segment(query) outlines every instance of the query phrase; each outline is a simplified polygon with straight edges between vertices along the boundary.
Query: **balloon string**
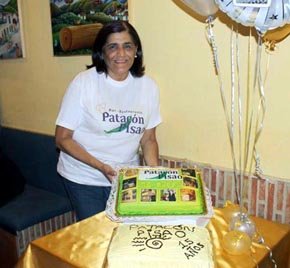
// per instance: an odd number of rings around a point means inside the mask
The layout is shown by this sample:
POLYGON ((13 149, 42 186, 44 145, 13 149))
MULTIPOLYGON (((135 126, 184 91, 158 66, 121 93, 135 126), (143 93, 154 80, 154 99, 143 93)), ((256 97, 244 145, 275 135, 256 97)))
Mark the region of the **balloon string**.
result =
MULTIPOLYGON (((209 17, 206 21, 206 37, 209 44, 210 44, 213 55, 213 61, 215 69, 216 76, 217 74, 219 80, 220 78, 219 72, 220 73, 218 60, 217 53, 217 48, 215 42, 213 31, 213 21, 212 17, 209 17)), ((220 84, 221 84, 220 80, 219 83, 220 84)))
MULTIPOLYGON (((265 114, 265 100, 263 92, 264 85, 262 84, 261 80, 261 39, 259 39, 257 45, 256 62, 254 76, 253 91, 251 96, 250 86, 250 81, 248 81, 248 91, 247 108, 251 107, 250 118, 247 117, 246 131, 245 140, 246 149, 245 150, 245 155, 244 170, 246 171, 249 161, 249 168, 248 173, 250 174, 252 171, 253 160, 257 161, 256 162, 256 167, 260 166, 259 157, 257 153, 256 145, 262 129, 259 125, 259 122, 261 107, 263 107, 262 122, 265 114), (259 104, 258 107, 258 111, 256 114, 254 113, 256 90, 258 87, 259 89, 258 93, 260 96, 259 104), (252 130, 254 123, 254 118, 256 115, 256 121, 255 128, 256 129, 252 130), (253 130, 254 138, 253 142, 250 138, 253 130), (253 146, 251 147, 252 142, 253 146), (253 156, 250 158, 249 156, 253 156)), ((249 56, 248 62, 250 62, 250 52, 248 52, 249 56)), ((258 169, 262 170, 260 167, 258 169)), ((250 65, 247 67, 250 68, 250 65)), ((249 72, 250 74, 250 69, 249 72)))
POLYGON ((250 162, 248 171, 248 175, 252 173, 252 162, 254 158, 255 157, 253 157, 255 149, 253 144, 253 146, 250 145, 254 142, 251 139, 253 129, 255 113, 254 112, 255 102, 256 90, 259 78, 260 71, 261 53, 259 43, 258 41, 256 57, 256 61, 254 73, 253 90, 250 90, 251 81, 250 80, 250 75, 251 71, 250 67, 251 53, 251 44, 250 42, 250 46, 248 58, 248 69, 249 67, 248 74, 249 79, 248 84, 248 109, 251 110, 250 114, 250 118, 246 119, 250 121, 248 121, 248 125, 246 126, 245 145, 246 145, 245 156, 244 170, 246 171, 248 166, 248 162, 250 162), (252 156, 250 159, 250 155, 252 156))
MULTIPOLYGON (((265 95, 264 90, 269 70, 270 59, 270 55, 268 53, 267 60, 266 70, 265 74, 264 81, 262 81, 261 68, 261 58, 262 42, 262 38, 259 34, 258 45, 259 55, 259 59, 257 69, 257 84, 259 91, 259 96, 260 96, 257 115, 256 119, 255 130, 253 149, 254 155, 254 159, 256 164, 255 169, 255 175, 259 177, 261 177, 263 173, 263 172, 260 165, 260 159, 259 155, 257 151, 257 143, 260 137, 261 133, 263 129, 263 124, 265 116, 266 110, 266 106, 265 95)), ((251 162, 250 169, 250 171, 253 163, 253 158, 251 162)))
MULTIPOLYGON (((250 124, 249 139, 250 137, 252 126, 254 119, 254 98, 256 95, 256 88, 260 86, 260 82, 261 76, 260 78, 261 73, 260 73, 261 53, 261 39, 259 34, 258 38, 256 56, 256 60, 254 76, 253 93, 253 101, 251 107, 252 107, 251 112, 251 119, 250 124)), ((249 169, 249 173, 251 173, 252 169, 253 161, 255 158, 255 147, 253 142, 252 152, 252 156, 250 160, 249 169)), ((256 127, 254 131, 254 140, 256 137, 257 125, 257 121, 256 122, 256 127)), ((250 143, 253 141, 248 140, 248 146, 250 146, 250 143)), ((249 160, 248 156, 247 155, 247 160, 249 160)), ((258 120, 257 116, 256 119, 256 120, 258 120)), ((249 154, 250 154, 249 150, 248 153, 249 154)))
MULTIPOLYGON (((243 181, 244 173, 242 167, 242 122, 242 99, 241 88, 240 73, 239 42, 239 38, 238 28, 236 28, 235 35, 235 39, 233 36, 234 30, 232 25, 231 38, 231 49, 232 53, 231 57, 232 61, 231 67, 232 73, 231 71, 232 83, 232 131, 234 131, 235 99, 235 94, 237 94, 238 108, 238 138, 239 166, 240 184, 238 184, 237 178, 235 183, 239 188, 238 190, 240 202, 240 211, 242 214, 243 208, 243 181), (235 82, 235 70, 237 75, 237 82, 235 82), (235 93, 235 84, 237 84, 237 93, 235 93), (234 48, 234 42, 235 41, 236 45, 234 48), (236 57, 234 59, 234 53, 236 57), (233 52, 236 51, 236 54, 233 52)), ((234 139, 234 134, 233 137, 234 139)))
POLYGON ((257 231, 256 232, 256 237, 257 235, 256 241, 252 241, 255 243, 258 243, 256 244, 262 245, 268 250, 269 254, 269 258, 272 263, 274 268, 277 268, 278 267, 276 262, 273 256, 273 253, 270 247, 266 244, 263 236, 257 231))
MULTIPOLYGON (((250 139, 252 128, 254 115, 253 108, 255 88, 258 86, 260 95, 259 106, 256 124, 253 150, 255 154, 256 164, 256 170, 260 169, 259 158, 257 154, 256 145, 263 128, 263 122, 265 115, 265 100, 264 87, 269 69, 269 56, 268 59, 265 78, 262 84, 261 69, 260 63, 261 61, 261 39, 259 39, 256 59, 256 63, 254 79, 253 95, 251 99, 251 92, 250 88, 251 82, 251 52, 252 54, 251 45, 251 29, 248 44, 248 63, 247 86, 246 121, 245 133, 244 162, 244 169, 241 168, 242 164, 241 156, 242 140, 242 100, 240 82, 240 70, 238 38, 238 32, 236 32, 236 60, 238 91, 238 101, 239 123, 239 150, 240 156, 239 160, 240 172, 240 191, 235 188, 236 192, 236 196, 242 212, 243 181, 243 177, 247 167, 247 163, 249 159, 250 147, 251 142, 250 139), (252 109, 250 117, 248 112, 250 105, 252 109), (259 115, 262 110, 262 117, 259 121, 260 116, 259 115)), ((212 49, 215 69, 218 78, 222 102, 226 118, 228 132, 230 140, 231 150, 234 168, 234 176, 236 187, 237 185, 237 171, 233 137, 234 138, 234 111, 235 97, 234 99, 235 91, 235 76, 233 40, 233 32, 231 35, 231 88, 232 86, 231 95, 231 117, 229 116, 221 74, 219 66, 217 49, 214 38, 212 20, 209 20, 206 27, 207 33, 207 39, 212 49)), ((272 251, 265 243, 264 239, 260 234, 260 240, 258 243, 263 244, 269 252, 269 257, 275 268, 277 268, 277 264, 273 257, 272 251)), ((257 262, 253 256, 253 262, 258 266, 257 262)))
MULTIPOLYGON (((262 118, 260 125, 259 133, 256 139, 255 138, 255 142, 256 144, 261 133, 263 127, 263 123, 265 115, 266 110, 265 95, 263 89, 264 91, 264 85, 261 89, 261 96, 262 94, 260 105, 261 103, 263 111, 262 118)), ((255 175, 262 178, 263 172, 260 165, 260 158, 257 152, 255 150, 255 158, 256 162, 255 175)), ((267 53, 267 58, 266 71, 264 80, 263 84, 265 85, 268 75, 269 71, 270 61, 270 53, 267 53)))
POLYGON ((236 62, 237 78, 238 98, 238 128, 239 126, 238 131, 239 135, 238 139, 239 149, 239 160, 240 180, 240 187, 239 191, 240 195, 240 213, 242 213, 243 207, 243 183, 244 173, 242 169, 242 123, 243 125, 242 118, 242 101, 241 86, 240 75, 240 71, 239 44, 239 35, 238 30, 237 28, 235 38, 236 36, 236 62))
POLYGON ((262 113, 261 118, 261 120, 256 124, 257 128, 257 134, 255 138, 255 144, 254 144, 256 160, 256 169, 255 173, 257 176, 261 176, 263 173, 262 168, 261 170, 260 164, 258 160, 260 159, 256 149, 256 145, 263 129, 263 124, 265 116, 266 110, 266 102, 264 90, 265 86, 269 71, 270 61, 270 54, 267 54, 267 59, 266 70, 264 79, 263 84, 260 79, 260 94, 261 96, 259 105, 258 120, 259 118, 260 111, 262 113))
POLYGON ((245 137, 244 144, 244 163, 243 170, 246 171, 248 159, 249 158, 250 142, 249 144, 251 130, 252 122, 252 111, 250 116, 250 112, 249 114, 251 103, 251 89, 250 91, 251 85, 251 58, 252 54, 251 37, 252 37, 251 32, 251 27, 249 32, 248 47, 248 54, 247 63, 248 61, 247 70, 248 70, 247 75, 247 86, 246 101, 246 105, 245 134, 244 139, 245 137))
MULTIPOLYGON (((234 44, 233 31, 233 27, 232 25, 231 32, 231 116, 230 129, 230 133, 232 140, 231 147, 232 145, 232 151, 234 167, 234 174, 235 184, 237 188, 239 187, 237 178, 236 155, 234 144, 235 126, 235 65, 234 54, 235 56, 234 49, 234 44)), ((240 194, 240 189, 237 189, 237 192, 240 194)), ((241 197, 242 196, 239 196, 238 200, 241 201, 241 197)))
POLYGON ((234 49, 233 32, 233 27, 232 25, 231 32, 231 127, 230 129, 232 138, 234 139, 234 123, 235 105, 235 74, 234 57, 234 49))
MULTIPOLYGON (((221 72, 219 66, 217 49, 213 32, 213 25, 211 20, 209 20, 206 27, 207 33, 206 38, 207 36, 208 43, 210 44, 213 54, 214 63, 216 74, 218 78, 219 86, 221 95, 222 103, 225 114, 226 119, 227 127, 230 143, 231 153, 233 161, 235 186, 236 185, 237 186, 237 172, 235 154, 234 150, 233 131, 231 131, 231 122, 229 114, 227 108, 227 104, 225 96, 224 88, 221 76, 221 72)), ((235 191, 237 200, 240 205, 240 198, 239 193, 236 186, 235 191)))
POLYGON ((234 175, 236 196, 242 210, 242 205, 243 185, 244 175, 247 171, 248 165, 250 161, 248 173, 251 174, 254 159, 256 163, 255 174, 257 176, 261 176, 262 172, 259 156, 257 150, 257 143, 262 132, 266 109, 265 100, 264 87, 269 69, 269 59, 268 61, 267 70, 264 81, 262 81, 261 68, 261 49, 262 39, 259 37, 257 49, 256 62, 253 85, 253 91, 250 90, 251 78, 251 43, 249 37, 248 50, 248 65, 246 114, 244 158, 243 169, 242 166, 241 154, 242 142, 242 100, 240 80, 238 33, 236 31, 236 63, 234 56, 234 46, 233 29, 232 27, 231 42, 231 109, 229 115, 227 103, 218 59, 217 47, 215 43, 212 20, 208 20, 207 27, 207 39, 212 49, 215 69, 218 78, 222 102, 226 119, 232 157, 234 170, 234 175), (236 153, 234 145, 235 125, 235 87, 236 81, 235 72, 235 68, 237 69, 238 99, 238 118, 239 122, 238 126, 239 140, 239 160, 240 182, 238 185, 236 153), (254 113, 255 99, 257 88, 258 88, 259 99, 258 110, 255 115, 254 113), (252 133, 254 131, 254 137, 251 141, 252 133), (251 112, 249 112, 251 106, 251 112))
MULTIPOLYGON (((260 176, 262 172, 260 165, 260 159, 257 150, 256 146, 262 130, 263 128, 263 122, 265 115, 266 108, 265 107, 265 101, 264 86, 265 86, 269 70, 270 58, 268 53, 266 72, 265 77, 262 83, 261 66, 261 52, 262 48, 261 43, 261 38, 258 39, 257 53, 255 73, 254 86, 254 92, 257 85, 258 85, 260 97, 256 124, 254 141, 253 148, 256 164, 255 175, 260 176), (260 114, 262 110, 262 117, 260 120, 260 114)), ((277 265, 273 257, 271 249, 266 245, 263 237, 259 233, 260 239, 259 243, 263 243, 265 247, 269 252, 269 257, 275 268, 277 268, 277 265)), ((248 133, 251 133, 251 129, 253 118, 253 111, 252 111, 250 127, 248 130, 248 133)), ((248 148, 250 145, 250 134, 248 134, 247 137, 248 141, 247 144, 248 148)), ((250 68, 248 71, 248 85, 250 85, 250 68)), ((250 60, 251 46, 249 45, 248 55, 250 60)), ((249 171, 251 171, 251 163, 249 171)), ((249 149, 246 151, 249 152, 249 149)), ((250 90, 247 91, 250 92, 250 90)))

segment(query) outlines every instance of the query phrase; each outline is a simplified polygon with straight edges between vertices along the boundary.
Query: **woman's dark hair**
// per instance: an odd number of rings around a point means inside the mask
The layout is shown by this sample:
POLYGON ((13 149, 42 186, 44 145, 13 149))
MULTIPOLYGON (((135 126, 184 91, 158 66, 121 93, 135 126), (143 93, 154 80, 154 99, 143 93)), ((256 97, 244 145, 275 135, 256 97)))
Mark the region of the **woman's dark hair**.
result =
POLYGON ((103 56, 103 48, 106 43, 108 38, 110 34, 124 32, 122 31, 127 31, 131 37, 137 49, 136 57, 134 58, 134 62, 130 70, 131 74, 136 77, 140 77, 144 75, 145 69, 143 65, 143 54, 141 42, 137 32, 134 28, 129 22, 125 21, 114 21, 104 25, 97 35, 92 49, 92 64, 86 67, 90 68, 95 67, 98 73, 104 73, 108 74, 107 67, 104 61, 103 56))

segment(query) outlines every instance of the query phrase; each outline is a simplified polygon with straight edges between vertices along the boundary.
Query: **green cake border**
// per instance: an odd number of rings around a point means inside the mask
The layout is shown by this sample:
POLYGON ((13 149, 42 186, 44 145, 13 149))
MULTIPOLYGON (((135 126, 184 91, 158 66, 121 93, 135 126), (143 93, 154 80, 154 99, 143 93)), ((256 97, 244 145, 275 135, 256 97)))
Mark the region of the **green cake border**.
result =
POLYGON ((196 168, 155 168, 145 167, 143 168, 124 168, 119 171, 115 211, 118 216, 167 216, 174 215, 172 216, 183 215, 204 215, 207 213, 207 209, 204 185, 202 178, 202 172, 196 168), (157 178, 153 181, 140 180, 138 182, 135 174, 127 176, 126 177, 125 172, 134 170, 138 170, 138 172, 146 170, 157 171, 161 173, 161 177, 163 176, 162 171, 167 172, 178 171, 179 175, 193 180, 197 182, 198 187, 184 185, 184 180, 178 180, 174 179, 170 180, 166 180, 166 187, 164 187, 165 183, 161 178, 157 178), (165 192, 168 189, 176 189, 176 201, 167 201, 161 200, 161 194, 165 192), (188 193, 195 192, 195 203, 193 200, 189 201, 182 201, 182 196, 181 189, 188 193), (145 200, 144 202, 144 192, 147 199, 145 190, 150 190, 148 189, 155 190, 155 199, 145 200), (183 174, 186 172, 191 173, 195 172, 195 176, 191 175, 191 176, 183 174), (134 183, 134 177, 135 179, 135 186, 134 183), (127 184, 123 186, 125 182, 127 184), (144 191, 142 196, 142 190, 144 191))

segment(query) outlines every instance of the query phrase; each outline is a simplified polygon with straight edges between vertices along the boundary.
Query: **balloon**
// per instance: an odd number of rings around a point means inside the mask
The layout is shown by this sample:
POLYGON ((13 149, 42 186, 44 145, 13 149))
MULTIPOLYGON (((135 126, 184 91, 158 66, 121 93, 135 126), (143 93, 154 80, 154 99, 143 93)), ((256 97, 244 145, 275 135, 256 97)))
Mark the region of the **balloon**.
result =
POLYGON ((255 223, 250 219, 246 213, 239 213, 237 216, 233 217, 231 221, 229 226, 230 230, 235 230, 240 231, 245 233, 251 238, 256 234, 256 230, 255 223))
MULTIPOLYGON (((229 223, 230 223, 232 219, 240 214, 241 210, 240 206, 229 201, 226 201, 226 202, 223 209, 223 214, 222 214, 224 219, 229 223)), ((243 213, 247 213, 247 211, 245 207, 242 207, 242 211, 243 213)))
POLYGON ((242 0, 215 0, 221 10, 227 14, 231 18, 235 21, 244 25, 245 26, 252 26, 256 28, 259 32, 264 33, 268 30, 274 29, 282 26, 289 22, 290 22, 290 0, 281 0, 249 1, 246 2, 242 0), (257 4, 258 2, 263 4, 257 4))
POLYGON ((200 15, 204 17, 207 17, 212 16, 218 11, 218 7, 214 0, 179 0, 182 2, 188 7, 200 15))
POLYGON ((251 240, 247 234, 243 232, 235 230, 231 231, 224 235, 222 242, 222 246, 225 251, 230 254, 235 255, 239 255, 247 253, 249 251, 251 244, 251 240))
POLYGON ((290 24, 283 25, 285 26, 273 30, 267 31, 263 37, 263 41, 266 42, 268 42, 270 46, 270 50, 271 50, 273 50, 276 44, 284 40, 290 33, 290 24), (271 45, 273 48, 271 49, 271 45))

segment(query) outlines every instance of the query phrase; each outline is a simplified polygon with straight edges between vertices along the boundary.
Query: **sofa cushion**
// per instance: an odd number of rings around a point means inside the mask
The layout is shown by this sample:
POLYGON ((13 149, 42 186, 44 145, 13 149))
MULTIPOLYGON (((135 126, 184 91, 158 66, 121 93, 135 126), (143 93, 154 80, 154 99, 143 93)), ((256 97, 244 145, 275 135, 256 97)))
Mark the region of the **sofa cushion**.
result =
POLYGON ((31 186, 27 184, 22 194, 21 194, 11 201, 5 205, 0 208, 0 227, 11 233, 16 234, 17 231, 23 230, 30 226, 56 216, 60 215, 69 211, 71 211, 71 207, 70 203, 68 199, 59 195, 31 186))
POLYGON ((56 149, 54 136, 47 135, 26 131, 2 127, 0 127, 0 143, 3 151, 19 168, 26 180, 27 184, 67 197, 66 191, 60 177, 57 172, 58 151, 56 149))
POLYGON ((25 184, 25 179, 21 172, 15 163, 4 154, 0 148, 0 176, 1 180, 0 195, 0 207, 1 207, 17 196, 23 192, 25 184))

